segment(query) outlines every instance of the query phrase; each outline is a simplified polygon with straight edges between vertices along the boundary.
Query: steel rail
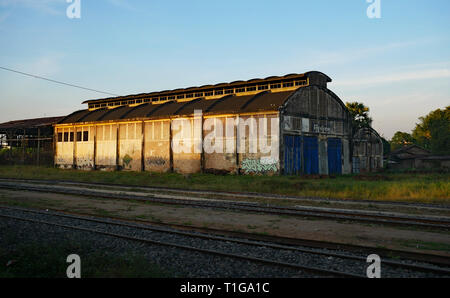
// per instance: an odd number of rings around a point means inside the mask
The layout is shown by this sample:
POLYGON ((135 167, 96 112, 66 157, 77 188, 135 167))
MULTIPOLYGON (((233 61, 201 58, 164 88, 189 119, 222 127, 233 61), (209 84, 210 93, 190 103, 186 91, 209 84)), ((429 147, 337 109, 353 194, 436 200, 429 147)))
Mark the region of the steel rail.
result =
POLYGON ((203 194, 218 195, 228 197, 256 198, 273 199, 279 199, 298 200, 302 201, 306 200, 342 203, 367 204, 388 205, 401 206, 406 207, 425 208, 446 210, 450 210, 450 206, 433 204, 406 202, 389 202, 369 200, 364 199, 360 200, 323 198, 319 197, 308 197, 292 196, 266 193, 244 192, 233 192, 209 190, 189 189, 152 186, 129 185, 113 183, 87 182, 68 180, 38 179, 12 178, 8 178, 2 177, 0 180, 20 181, 24 181, 48 183, 73 184, 78 185, 111 187, 131 188, 135 189, 138 188, 153 191, 163 191, 186 194, 186 193, 197 194, 203 194))
POLYGON ((365 278, 365 276, 352 273, 338 271, 289 263, 276 261, 263 258, 253 257, 207 249, 172 243, 131 236, 120 234, 107 232, 98 230, 72 226, 51 222, 20 217, 0 214, 0 217, 29 222, 54 226, 69 229, 93 233, 128 240, 163 246, 176 248, 213 255, 238 259, 269 265, 295 269, 328 276, 330 275, 339 277, 354 278, 365 278))
MULTIPOLYGON (((85 216, 93 216, 93 215, 71 212, 58 213, 58 214, 53 213, 49 214, 47 211, 43 211, 21 208, 5 206, 0 205, 0 209, 6 209, 45 215, 50 216, 60 217, 86 221, 105 224, 109 224, 146 230, 166 233, 210 240, 224 241, 254 246, 260 246, 278 249, 289 250, 298 252, 339 258, 366 262, 366 258, 359 256, 343 254, 333 252, 317 251, 310 249, 264 242, 260 242, 213 235, 208 235, 189 232, 157 227, 148 225, 144 226, 140 226, 135 224, 131 224, 122 218, 112 217, 103 217, 105 218, 121 222, 113 222, 97 219, 99 218, 88 218, 85 216)), ((404 263, 397 261, 383 259, 383 265, 386 265, 426 272, 431 272, 450 275, 450 270, 448 269, 424 265, 404 263)))
POLYGON ((408 217, 386 216, 381 215, 377 216, 372 213, 363 214, 360 212, 356 214, 344 213, 337 210, 332 211, 322 210, 291 208, 268 205, 260 205, 254 204, 222 201, 219 203, 212 201, 185 199, 176 198, 178 199, 160 198, 155 195, 138 195, 107 193, 97 190, 78 190, 66 188, 59 186, 46 186, 30 185, 26 186, 18 184, 6 184, 0 182, 0 188, 45 192, 95 197, 111 198, 122 200, 131 200, 144 201, 175 205, 180 205, 221 209, 231 209, 235 210, 269 214, 299 216, 324 218, 329 219, 358 221, 383 224, 407 226, 411 227, 413 226, 444 229, 450 229, 450 221, 446 220, 416 217, 408 217))

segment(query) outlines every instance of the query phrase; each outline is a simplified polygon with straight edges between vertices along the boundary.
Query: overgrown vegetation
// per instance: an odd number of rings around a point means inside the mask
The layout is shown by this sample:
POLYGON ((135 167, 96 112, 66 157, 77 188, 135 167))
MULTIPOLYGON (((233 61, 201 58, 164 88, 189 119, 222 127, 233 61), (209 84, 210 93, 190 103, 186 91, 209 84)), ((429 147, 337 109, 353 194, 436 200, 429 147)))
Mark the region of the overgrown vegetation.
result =
POLYGON ((171 173, 164 174, 145 172, 129 172, 123 171, 115 172, 65 170, 51 168, 27 166, 0 166, 0 177, 11 178, 44 179, 107 183, 140 186, 152 186, 225 191, 236 192, 248 192, 271 193, 297 196, 348 199, 385 200, 410 201, 433 203, 450 203, 450 173, 411 173, 407 172, 359 175, 344 175, 333 178, 321 176, 249 176, 200 174, 186 175, 171 173))
MULTIPOLYGON (((352 135, 354 135, 359 129, 373 126, 372 125, 373 119, 369 115, 370 108, 359 102, 346 102, 346 106, 349 112, 351 120, 352 126, 352 135)), ((380 136, 383 143, 383 154, 386 156, 391 152, 390 143, 382 136, 380 136)))
POLYGON ((450 105, 444 109, 438 109, 431 112, 427 115, 419 118, 419 122, 411 133, 402 132, 400 131, 396 132, 391 141, 391 149, 394 150, 407 145, 415 144, 429 150, 434 154, 441 155, 446 155, 450 154, 450 105))
MULTIPOLYGON (((29 165, 37 165, 37 160, 38 152, 37 148, 32 148, 30 147, 26 148, 14 147, 12 148, 0 148, 0 165, 14 165, 18 164, 29 165)), ((39 164, 48 166, 53 164, 53 152, 50 150, 44 148, 40 148, 39 153, 39 164)))
POLYGON ((346 102, 346 106, 349 111, 351 120, 352 120, 352 135, 353 135, 360 129, 366 127, 371 127, 373 120, 369 115, 369 107, 365 106, 363 103, 355 102, 346 102))

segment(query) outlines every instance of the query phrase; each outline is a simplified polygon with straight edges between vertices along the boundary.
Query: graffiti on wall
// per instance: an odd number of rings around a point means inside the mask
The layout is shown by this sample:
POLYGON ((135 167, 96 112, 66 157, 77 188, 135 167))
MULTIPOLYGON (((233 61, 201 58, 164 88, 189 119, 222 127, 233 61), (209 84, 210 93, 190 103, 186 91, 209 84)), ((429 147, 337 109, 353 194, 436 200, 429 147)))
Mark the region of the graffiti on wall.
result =
POLYGON ((56 158, 56 164, 62 165, 67 164, 68 164, 68 163, 65 158, 56 158))
POLYGON ((132 159, 130 155, 126 154, 123 158, 123 163, 125 166, 126 167, 131 167, 131 165, 130 164, 133 159, 132 159))
POLYGON ((164 158, 160 157, 150 157, 152 158, 147 158, 145 162, 147 166, 164 166, 166 164, 166 160, 164 158))
POLYGON ((88 168, 93 167, 93 160, 89 158, 84 157, 80 157, 76 159, 77 167, 82 168, 88 168))
POLYGON ((276 172, 278 169, 277 162, 272 158, 263 158, 259 159, 244 159, 242 162, 242 170, 244 170, 246 174, 253 173, 257 173, 276 172))

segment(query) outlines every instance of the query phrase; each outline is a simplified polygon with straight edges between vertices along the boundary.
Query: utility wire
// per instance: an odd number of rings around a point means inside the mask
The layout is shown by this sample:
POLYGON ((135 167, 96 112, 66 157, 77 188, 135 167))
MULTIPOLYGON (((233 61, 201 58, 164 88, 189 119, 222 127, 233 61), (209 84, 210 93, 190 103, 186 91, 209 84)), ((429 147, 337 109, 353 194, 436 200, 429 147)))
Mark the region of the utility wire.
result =
POLYGON ((0 66, 0 70, 1 69, 12 72, 35 78, 44 80, 68 86, 86 90, 95 92, 100 93, 106 94, 108 95, 119 96, 119 95, 111 93, 101 91, 93 89, 87 88, 80 86, 63 82, 54 80, 39 76, 23 72, 7 68, 0 66))

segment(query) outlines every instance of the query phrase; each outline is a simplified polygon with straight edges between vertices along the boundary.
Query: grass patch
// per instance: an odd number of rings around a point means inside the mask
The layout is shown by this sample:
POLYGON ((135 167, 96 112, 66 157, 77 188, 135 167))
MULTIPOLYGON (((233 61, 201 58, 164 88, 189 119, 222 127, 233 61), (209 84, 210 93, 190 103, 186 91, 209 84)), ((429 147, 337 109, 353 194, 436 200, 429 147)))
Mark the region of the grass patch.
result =
POLYGON ((78 171, 43 167, 23 166, 0 166, 0 178, 14 178, 60 180, 68 180, 86 182, 110 183, 131 186, 149 186, 207 190, 268 193, 309 197, 316 197, 342 199, 358 199, 388 201, 399 201, 450 204, 450 173, 396 173, 368 174, 362 177, 355 175, 344 175, 331 178, 293 176, 254 176, 246 175, 242 176, 232 175, 192 174, 187 180, 182 174, 170 173, 128 172, 78 171))
POLYGON ((427 250, 450 252, 450 244, 445 243, 429 242, 422 241, 418 240, 402 240, 397 242, 404 247, 420 249, 427 250))

